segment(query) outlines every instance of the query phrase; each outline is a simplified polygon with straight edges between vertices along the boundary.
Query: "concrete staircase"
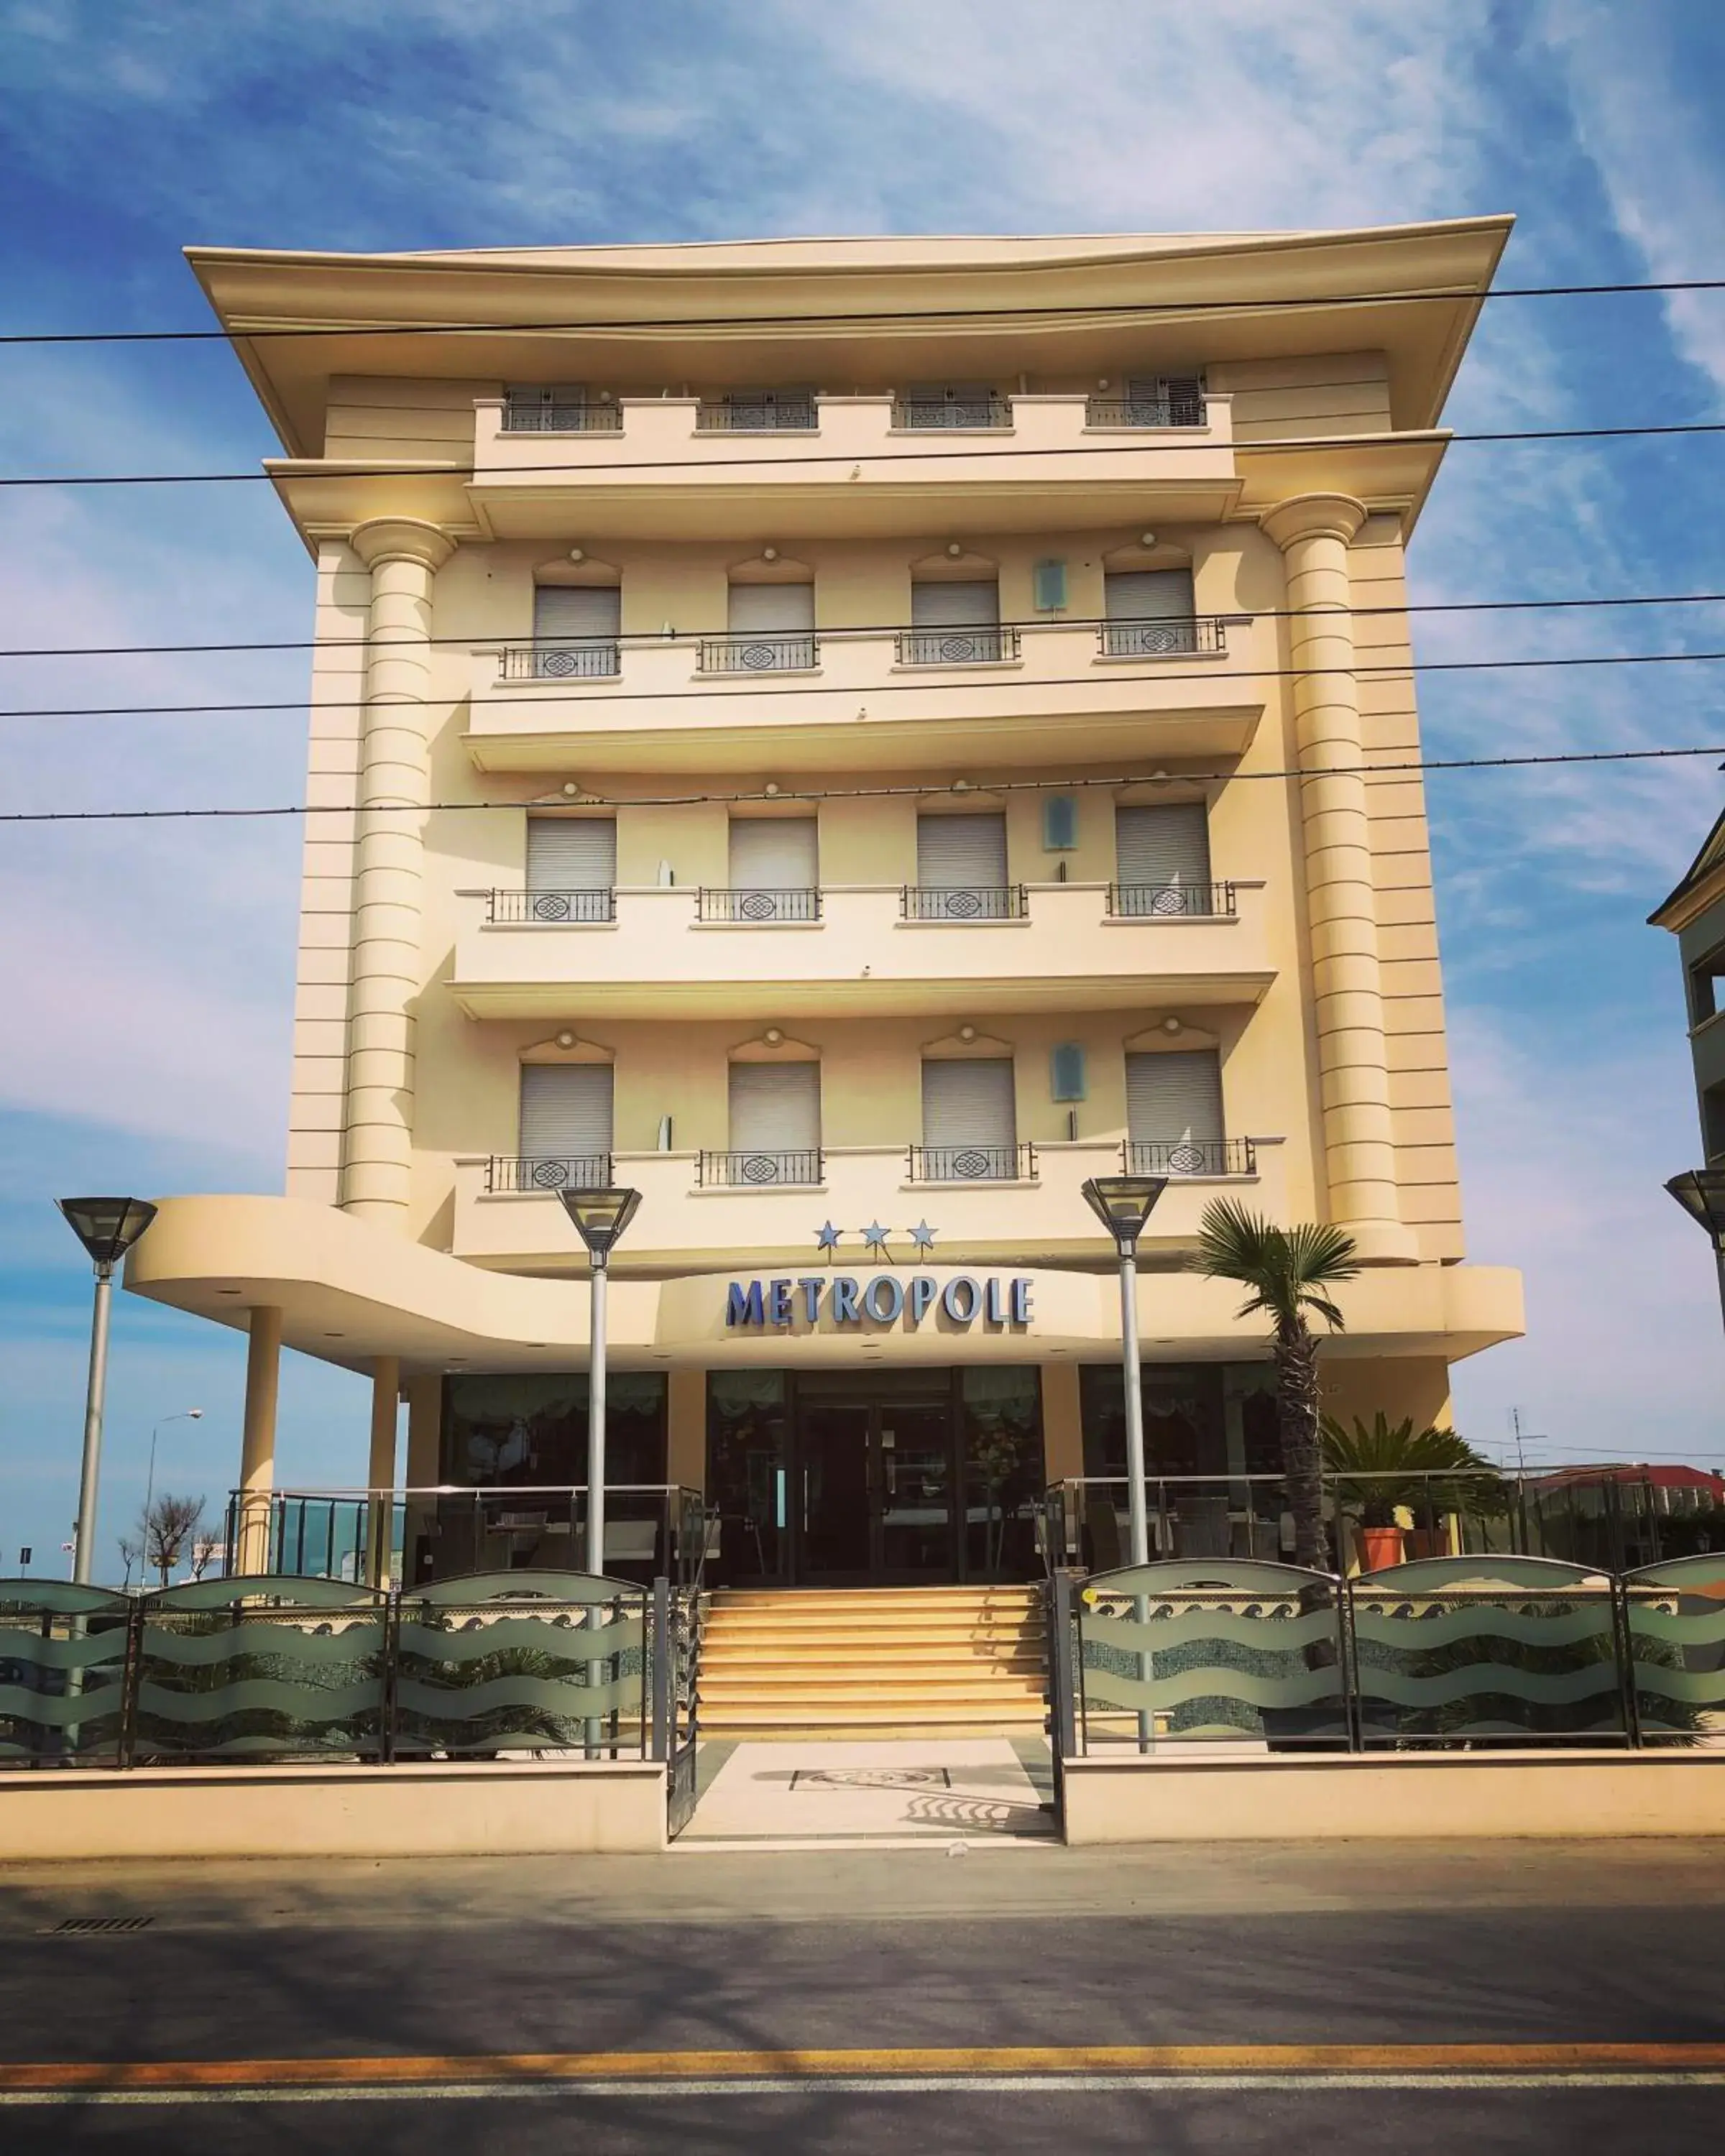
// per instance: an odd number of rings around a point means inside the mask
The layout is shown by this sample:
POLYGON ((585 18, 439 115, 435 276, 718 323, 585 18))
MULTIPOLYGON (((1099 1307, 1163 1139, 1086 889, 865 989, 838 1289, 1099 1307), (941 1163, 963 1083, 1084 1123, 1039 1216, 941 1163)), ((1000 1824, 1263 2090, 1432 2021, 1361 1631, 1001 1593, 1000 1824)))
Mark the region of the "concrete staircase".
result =
POLYGON ((778 1734, 880 1735, 934 1729, 998 1732, 1041 1729, 1043 1724, 1045 1653, 1040 1590, 1032 1586, 716 1591, 711 1600, 701 1650, 699 1727, 703 1737, 766 1738, 778 1734))

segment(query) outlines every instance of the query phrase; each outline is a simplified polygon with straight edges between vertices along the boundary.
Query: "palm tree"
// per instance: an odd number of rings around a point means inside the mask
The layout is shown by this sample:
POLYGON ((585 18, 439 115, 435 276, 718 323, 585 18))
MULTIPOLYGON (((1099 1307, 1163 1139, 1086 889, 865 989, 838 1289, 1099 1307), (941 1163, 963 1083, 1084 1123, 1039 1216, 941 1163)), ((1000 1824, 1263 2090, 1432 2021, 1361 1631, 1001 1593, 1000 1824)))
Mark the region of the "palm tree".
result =
POLYGON ((1392 1526, 1398 1507, 1432 1514, 1464 1512, 1483 1517, 1505 1509, 1504 1481, 1499 1469, 1454 1431, 1429 1426, 1417 1430, 1412 1417, 1392 1426, 1381 1409, 1370 1425, 1357 1416, 1350 1428, 1328 1414, 1321 1419, 1324 1464, 1337 1480, 1337 1501, 1357 1510, 1364 1526, 1392 1526))
POLYGON ((1190 1266, 1208 1277, 1232 1280, 1250 1291, 1239 1316, 1266 1315, 1273 1322, 1272 1354, 1276 1378, 1276 1404, 1283 1474, 1295 1528, 1295 1562, 1316 1571, 1330 1569, 1323 1516, 1317 1356, 1320 1342, 1308 1322, 1309 1313, 1319 1317, 1332 1332, 1344 1329, 1343 1314, 1325 1290, 1358 1274, 1354 1240, 1332 1224, 1301 1224, 1284 1231, 1232 1200, 1216 1200, 1205 1209, 1190 1266))

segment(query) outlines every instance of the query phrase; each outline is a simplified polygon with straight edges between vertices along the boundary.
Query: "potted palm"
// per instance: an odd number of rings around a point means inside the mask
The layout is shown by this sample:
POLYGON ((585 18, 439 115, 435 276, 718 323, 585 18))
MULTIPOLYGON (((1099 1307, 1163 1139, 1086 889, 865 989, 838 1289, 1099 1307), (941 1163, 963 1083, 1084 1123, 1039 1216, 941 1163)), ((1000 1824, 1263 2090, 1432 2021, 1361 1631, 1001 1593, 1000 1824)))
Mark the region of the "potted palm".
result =
POLYGON ((1358 1518, 1362 1567, 1368 1573, 1402 1562, 1404 1533, 1396 1519, 1398 1510, 1426 1510, 1429 1514, 1489 1512, 1501 1507, 1502 1478, 1495 1466, 1454 1431, 1428 1426, 1416 1430, 1412 1417, 1392 1426, 1380 1409, 1369 1425, 1356 1416, 1349 1426, 1327 1414, 1321 1421, 1323 1466, 1335 1479, 1337 1503, 1358 1518))
POLYGON ((1319 1338, 1308 1321, 1315 1315, 1333 1332, 1343 1329, 1343 1315, 1327 1290, 1358 1273, 1354 1240, 1339 1228, 1314 1223, 1279 1229, 1233 1200, 1217 1200, 1206 1209, 1189 1265, 1206 1276, 1231 1280, 1250 1291, 1240 1316, 1264 1315, 1271 1322, 1279 1441, 1289 1509, 1294 1520, 1296 1563, 1319 1572, 1331 1568, 1323 1509, 1318 1369, 1319 1338))

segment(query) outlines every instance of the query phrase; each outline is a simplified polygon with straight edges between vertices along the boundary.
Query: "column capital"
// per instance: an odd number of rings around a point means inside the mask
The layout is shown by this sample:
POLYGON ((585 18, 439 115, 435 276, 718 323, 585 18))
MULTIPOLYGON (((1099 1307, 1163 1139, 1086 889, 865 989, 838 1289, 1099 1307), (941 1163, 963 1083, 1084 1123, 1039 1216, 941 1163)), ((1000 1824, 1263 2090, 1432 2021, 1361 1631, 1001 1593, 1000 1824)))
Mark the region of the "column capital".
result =
POLYGON ((1294 542, 1306 538, 1327 536, 1336 538, 1344 546, 1351 544, 1367 517, 1366 506, 1354 497, 1337 493, 1312 493, 1292 497, 1261 514, 1260 526, 1278 547, 1285 550, 1294 542))
POLYGON ((388 561, 404 560, 414 562, 434 572, 449 559, 456 544, 439 526, 419 520, 399 517, 381 517, 360 524, 351 535, 350 542, 368 569, 388 561))

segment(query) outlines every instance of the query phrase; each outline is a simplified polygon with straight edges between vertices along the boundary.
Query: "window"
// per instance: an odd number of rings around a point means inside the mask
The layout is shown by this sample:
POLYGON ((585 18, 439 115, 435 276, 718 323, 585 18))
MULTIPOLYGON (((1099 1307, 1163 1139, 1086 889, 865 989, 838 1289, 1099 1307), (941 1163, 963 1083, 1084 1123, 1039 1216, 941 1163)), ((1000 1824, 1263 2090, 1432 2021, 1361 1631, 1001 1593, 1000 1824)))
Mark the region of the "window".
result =
POLYGON ((1112 909, 1120 916, 1207 914, 1214 910, 1211 894, 1206 806, 1202 801, 1116 808, 1117 877, 1112 909))
POLYGON ((526 877, 529 918, 537 921, 608 921, 613 918, 616 862, 616 824, 613 818, 528 817, 526 837, 526 877))
POLYGON ((614 1070, 609 1064, 525 1064, 521 1067, 519 1141, 521 1158, 543 1168, 563 1168, 562 1177, 531 1174, 531 1186, 551 1188, 563 1183, 602 1187, 609 1180, 613 1134, 614 1070))
POLYGON ((1691 1025, 1699 1025, 1715 1014, 1721 1007, 1717 983, 1725 978, 1725 945, 1692 964, 1689 969, 1691 1025))
POLYGON ((911 587, 911 631, 900 639, 901 663, 915 665, 967 665, 993 662, 1016 654, 1016 635, 1000 628, 998 578, 961 580, 934 579, 913 581, 911 587))
POLYGON ((957 921, 1012 917, 1017 910, 1015 887, 1008 885, 1005 818, 1001 814, 968 814, 954 815, 921 814, 917 819, 917 880, 911 917, 957 921))
POLYGON ((782 1063, 732 1063, 729 1071, 729 1180, 758 1187, 777 1183, 811 1184, 820 1182, 820 1074, 818 1062, 782 1063))
POLYGON ((709 650, 712 639, 703 639, 702 670, 742 671, 807 670, 817 664, 817 646, 814 634, 814 588, 812 582, 766 583, 734 582, 728 586, 727 637, 721 649, 709 650))
POLYGON ((818 823, 816 818, 737 818, 731 819, 729 829, 729 886, 721 917, 753 922, 818 920, 820 916, 818 857, 818 823))
POLYGON ((1132 1172, 1142 1173, 1215 1174, 1225 1172, 1226 1159, 1219 1055, 1214 1050, 1129 1054, 1126 1056, 1128 1155, 1132 1172))
POLYGON ((923 1145, 915 1171, 918 1180, 1013 1179, 1018 1173, 1014 1068, 1011 1058, 926 1060, 922 1065, 923 1145))
POLYGON ((576 586, 540 583, 534 588, 534 675, 546 678, 612 676, 619 671, 619 639, 620 633, 620 588, 616 585, 576 586))
POLYGON ((1205 424, 1204 385, 1200 377, 1129 377, 1126 385, 1128 424, 1156 426, 1198 426, 1205 424))
POLYGON ((1705 1088, 1701 1096, 1702 1121, 1707 1160, 1711 1166, 1725 1155, 1725 1081, 1705 1088))
POLYGON ((1197 639, 1192 571, 1188 567, 1163 570, 1115 572, 1106 574, 1103 648, 1106 655, 1138 657, 1196 651, 1197 639))

